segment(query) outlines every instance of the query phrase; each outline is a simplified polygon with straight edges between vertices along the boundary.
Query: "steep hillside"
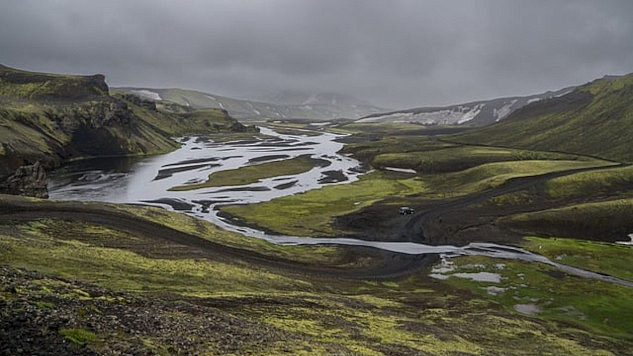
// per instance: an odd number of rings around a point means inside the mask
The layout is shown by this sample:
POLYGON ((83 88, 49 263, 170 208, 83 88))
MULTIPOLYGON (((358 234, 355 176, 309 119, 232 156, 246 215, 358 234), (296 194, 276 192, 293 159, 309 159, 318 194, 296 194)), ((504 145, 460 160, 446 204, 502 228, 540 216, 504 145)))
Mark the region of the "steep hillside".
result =
POLYGON ((218 108, 227 110, 234 118, 248 120, 280 120, 293 119, 330 120, 340 118, 355 118, 385 110, 360 101, 352 97, 333 94, 290 93, 284 92, 266 98, 271 102, 263 102, 231 98, 192 90, 178 89, 122 88, 113 88, 119 91, 133 94, 149 100, 175 103, 192 108, 218 108))
MULTIPOLYGON (((170 107, 157 108, 154 102, 143 100, 131 95, 110 95, 104 75, 84 76, 60 75, 28 72, 1 66, 0 74, 0 182, 20 167, 40 161, 44 169, 50 169, 59 165, 62 161, 87 156, 149 154, 169 151, 179 147, 170 137, 188 134, 224 131, 244 131, 248 129, 227 115, 226 111, 214 109, 195 111, 186 108, 170 107)), ((0 190, 5 190, 0 183, 0 190)))
POLYGON ((570 87, 555 91, 550 91, 540 94, 521 97, 509 97, 483 101, 478 101, 474 102, 443 107, 423 107, 369 115, 356 121, 362 123, 397 122, 409 122, 427 125, 457 125, 482 126, 503 120, 515 111, 526 105, 546 99, 560 96, 570 92, 575 88, 570 87))
POLYGON ((631 147, 633 143, 633 74, 619 77, 605 77, 582 86, 567 95, 556 97, 530 104, 514 113, 503 122, 453 137, 454 140, 465 143, 494 145, 541 150, 551 150, 598 156, 603 158, 625 162, 633 162, 633 151, 631 147))

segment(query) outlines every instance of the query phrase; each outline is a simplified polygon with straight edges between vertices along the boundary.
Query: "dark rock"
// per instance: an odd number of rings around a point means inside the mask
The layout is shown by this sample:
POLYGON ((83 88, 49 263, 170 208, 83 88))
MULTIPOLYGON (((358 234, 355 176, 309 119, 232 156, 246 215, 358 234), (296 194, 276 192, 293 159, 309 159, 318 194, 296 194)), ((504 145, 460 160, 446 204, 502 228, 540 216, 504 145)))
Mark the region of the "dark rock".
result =
POLYGON ((348 177, 344 174, 342 170, 332 170, 328 171, 324 171, 322 177, 317 181, 321 184, 325 184, 336 183, 349 180, 348 179, 348 177))
POLYGON ((0 193, 28 196, 43 198, 48 198, 47 179, 46 171, 38 160, 34 165, 25 165, 20 167, 12 174, 6 178, 4 182, 0 183, 0 193))
POLYGON ((156 102, 154 101, 142 98, 136 95, 128 94, 124 95, 123 94, 123 98, 128 101, 132 102, 132 103, 145 108, 152 110, 156 110, 156 102))

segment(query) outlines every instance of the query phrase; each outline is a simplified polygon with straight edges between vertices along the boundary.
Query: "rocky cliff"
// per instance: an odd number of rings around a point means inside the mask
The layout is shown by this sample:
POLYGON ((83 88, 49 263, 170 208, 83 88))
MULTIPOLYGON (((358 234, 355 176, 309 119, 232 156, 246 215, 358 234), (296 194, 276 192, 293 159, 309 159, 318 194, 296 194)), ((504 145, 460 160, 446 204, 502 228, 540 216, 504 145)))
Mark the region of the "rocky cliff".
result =
POLYGON ((67 160, 91 156, 118 155, 140 155, 167 152, 179 147, 172 137, 185 135, 221 132, 242 132, 254 129, 245 126, 230 117, 226 111, 215 109, 197 111, 182 107, 157 107, 155 103, 132 95, 110 94, 104 75, 82 76, 60 75, 28 72, 0 66, 0 189, 5 192, 28 195, 45 196, 45 192, 38 188, 45 179, 40 173, 58 166, 67 160))

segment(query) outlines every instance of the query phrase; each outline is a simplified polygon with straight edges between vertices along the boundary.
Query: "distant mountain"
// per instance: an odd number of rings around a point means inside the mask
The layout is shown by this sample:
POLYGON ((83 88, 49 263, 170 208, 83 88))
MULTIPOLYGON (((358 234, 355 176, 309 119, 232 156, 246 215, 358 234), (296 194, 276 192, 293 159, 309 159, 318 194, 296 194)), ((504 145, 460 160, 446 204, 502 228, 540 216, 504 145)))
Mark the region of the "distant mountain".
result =
POLYGON ((233 117, 243 120, 285 120, 298 119, 324 121, 341 118, 348 118, 352 119, 378 112, 385 111, 385 109, 373 106, 350 96, 336 94, 318 93, 314 94, 298 92, 282 92, 267 96, 268 102, 238 99, 191 90, 179 89, 161 89, 123 87, 112 89, 137 95, 150 100, 170 102, 195 108, 218 108, 227 110, 233 117))
POLYGON ((325 93, 284 90, 271 94, 263 95, 260 99, 265 102, 269 102, 282 105, 334 105, 356 107, 360 107, 364 106, 369 107, 373 107, 372 105, 353 96, 335 93, 325 93))
POLYGON ((624 162, 633 163, 633 74, 618 77, 608 76, 578 87, 568 94, 554 97, 529 104, 514 112, 504 121, 451 137, 458 142, 524 148, 538 150, 551 150, 590 155, 624 162))
POLYGON ((526 105, 545 99, 564 95, 572 91, 575 87, 569 87, 556 91, 549 91, 541 94, 519 97, 508 97, 467 103, 442 107, 422 107, 404 110, 373 114, 361 118, 356 122, 408 122, 417 123, 425 125, 454 125, 483 126, 503 120, 515 111, 526 105))

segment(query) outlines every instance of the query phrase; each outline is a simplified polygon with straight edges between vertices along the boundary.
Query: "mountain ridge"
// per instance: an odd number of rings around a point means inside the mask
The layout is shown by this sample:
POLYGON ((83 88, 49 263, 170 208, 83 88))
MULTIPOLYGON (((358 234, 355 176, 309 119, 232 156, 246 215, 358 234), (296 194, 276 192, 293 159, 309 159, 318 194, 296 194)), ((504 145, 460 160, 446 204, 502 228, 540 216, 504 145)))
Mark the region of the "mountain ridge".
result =
POLYGON ((299 94, 303 99, 285 97, 269 98, 278 101, 277 103, 246 99, 239 99, 193 90, 177 88, 118 87, 113 87, 114 90, 137 95, 149 100, 171 102, 195 108, 218 108, 227 110, 232 116, 238 119, 251 121, 274 120, 305 120, 324 121, 345 118, 353 119, 372 113, 386 110, 349 96, 339 94, 323 93, 299 94))
POLYGON ((558 90, 525 96, 502 97, 488 100, 481 100, 458 104, 443 106, 427 106, 368 115, 357 120, 357 122, 365 123, 376 122, 411 122, 426 125, 454 125, 483 126, 506 119, 513 112, 520 108, 533 102, 545 99, 551 97, 560 96, 572 91, 576 86, 571 86, 558 90))
POLYGON ((451 137, 450 139, 462 143, 491 145, 518 148, 566 152, 580 154, 586 154, 627 163, 633 163, 633 151, 630 147, 633 143, 633 74, 615 77, 607 76, 577 87, 573 91, 562 96, 547 99, 529 104, 517 110, 501 122, 451 137))

